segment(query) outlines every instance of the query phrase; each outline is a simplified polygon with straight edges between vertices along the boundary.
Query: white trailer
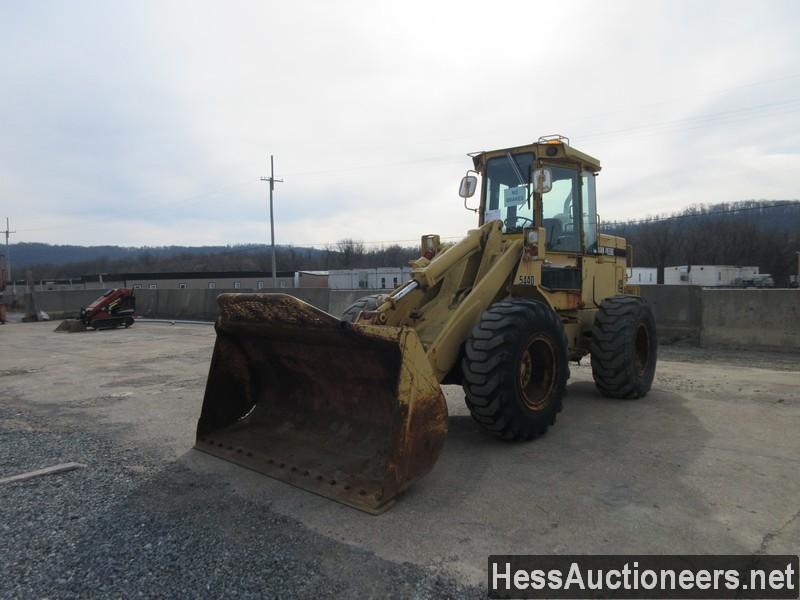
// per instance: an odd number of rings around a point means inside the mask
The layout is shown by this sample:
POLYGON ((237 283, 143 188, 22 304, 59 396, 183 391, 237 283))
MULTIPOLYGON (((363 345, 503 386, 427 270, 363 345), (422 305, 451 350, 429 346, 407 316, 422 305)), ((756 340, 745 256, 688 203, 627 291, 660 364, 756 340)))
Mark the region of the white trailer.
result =
POLYGON ((759 268, 754 266, 706 265, 680 265, 665 268, 664 281, 665 285, 696 285, 706 287, 728 287, 741 286, 743 281, 751 281, 758 278, 759 268))

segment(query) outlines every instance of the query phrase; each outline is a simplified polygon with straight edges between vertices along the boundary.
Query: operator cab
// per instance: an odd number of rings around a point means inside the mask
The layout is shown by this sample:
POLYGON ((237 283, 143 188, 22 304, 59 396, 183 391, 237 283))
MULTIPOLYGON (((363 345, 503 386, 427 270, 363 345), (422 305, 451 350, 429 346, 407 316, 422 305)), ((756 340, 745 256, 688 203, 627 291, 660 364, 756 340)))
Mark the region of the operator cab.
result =
POLYGON ((527 146, 472 154, 475 170, 467 173, 459 191, 465 202, 476 191, 478 174, 482 175, 481 199, 480 207, 471 209, 479 213, 480 224, 496 220, 502 220, 504 234, 521 234, 524 228, 541 227, 546 230, 546 251, 576 254, 594 254, 597 250, 597 223, 595 178, 600 169, 599 160, 569 147, 569 140, 562 136, 546 136, 527 146))

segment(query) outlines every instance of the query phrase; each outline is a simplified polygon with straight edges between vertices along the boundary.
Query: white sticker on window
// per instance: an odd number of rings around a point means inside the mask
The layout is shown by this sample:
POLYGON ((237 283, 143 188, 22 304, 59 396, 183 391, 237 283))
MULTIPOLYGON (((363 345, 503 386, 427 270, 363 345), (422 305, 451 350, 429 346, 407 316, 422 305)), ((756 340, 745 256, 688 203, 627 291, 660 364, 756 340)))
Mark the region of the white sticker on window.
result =
POLYGON ((512 206, 516 207, 526 203, 528 195, 527 186, 516 186, 518 187, 509 188, 505 190, 503 195, 504 203, 506 207, 512 206))
POLYGON ((498 208, 493 210, 489 210, 485 211, 484 218, 484 223, 488 223, 497 220, 501 220, 501 212, 498 208))

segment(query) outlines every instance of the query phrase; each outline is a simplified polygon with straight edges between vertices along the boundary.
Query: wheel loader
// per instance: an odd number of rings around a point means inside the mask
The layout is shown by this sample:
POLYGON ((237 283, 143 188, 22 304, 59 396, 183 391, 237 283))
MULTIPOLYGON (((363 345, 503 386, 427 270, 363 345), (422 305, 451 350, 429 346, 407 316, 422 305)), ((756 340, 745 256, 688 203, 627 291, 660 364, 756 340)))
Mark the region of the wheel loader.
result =
POLYGON ((657 341, 653 313, 634 288, 626 288, 626 266, 632 254, 624 239, 598 232, 595 184, 600 161, 572 147, 563 136, 546 136, 529 145, 471 154, 473 167, 462 180, 459 192, 466 207, 477 212, 479 226, 454 245, 443 245, 437 235, 422 236, 420 258, 412 262, 411 280, 388 294, 361 298, 338 318, 287 294, 220 294, 215 328, 217 336, 197 431, 195 448, 373 514, 386 510, 406 488, 433 468, 447 436, 448 414, 441 384, 462 385, 471 417, 490 434, 505 440, 529 440, 546 432, 561 410, 571 362, 590 354, 595 387, 605 396, 629 399, 644 396, 650 389, 656 366, 657 341), (478 207, 468 207, 481 179, 478 207))

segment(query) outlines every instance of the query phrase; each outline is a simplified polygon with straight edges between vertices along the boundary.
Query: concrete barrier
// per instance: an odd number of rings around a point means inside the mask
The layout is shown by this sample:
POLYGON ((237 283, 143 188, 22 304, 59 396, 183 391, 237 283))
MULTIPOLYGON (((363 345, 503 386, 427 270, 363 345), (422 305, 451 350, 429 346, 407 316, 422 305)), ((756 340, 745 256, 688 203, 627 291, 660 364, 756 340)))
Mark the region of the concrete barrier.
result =
MULTIPOLYGON (((142 289, 135 290, 137 315, 149 318, 200 320, 212 321, 216 318, 217 298, 221 293, 230 292, 236 293, 241 290, 190 290, 186 289, 168 290, 158 290, 142 289)), ((72 318, 78 316, 80 309, 88 305, 102 294, 100 290, 57 290, 36 293, 37 307, 49 314, 54 319, 72 318)), ((328 311, 329 290, 325 288, 306 288, 286 289, 282 288, 275 290, 264 289, 262 293, 288 293, 324 310, 328 311)))
POLYGON ((103 294, 104 290, 61 290, 57 291, 36 292, 35 297, 38 310, 46 312, 53 319, 60 319, 77 317, 81 308, 86 306, 103 294))
POLYGON ((800 289, 722 289, 704 288, 702 292, 702 326, 700 342, 703 347, 725 347, 758 348, 788 351, 800 351, 800 289))
MULTIPOLYGON (((137 314, 149 318, 166 318, 213 321, 216 317, 217 311, 217 297, 223 293, 239 293, 241 290, 190 290, 186 289, 170 290, 151 290, 136 290, 137 306, 137 314)), ((328 310, 328 290, 324 288, 296 288, 288 289, 282 288, 277 290, 265 289, 259 293, 284 293, 297 297, 322 310, 328 310)))
MULTIPOLYGON (((171 289, 154 290, 148 289, 135 289, 137 315, 149 318, 204 320, 212 321, 216 318, 216 298, 223 293, 236 293, 242 290, 209 289, 205 290, 171 289)), ((348 306, 363 296, 378 292, 374 290, 330 290, 326 288, 281 288, 279 289, 263 289, 261 293, 286 293, 299 298, 335 316, 339 317, 348 306)), ((41 310, 45 310, 54 319, 74 317, 78 315, 80 308, 89 304, 101 295, 102 291, 94 290, 56 290, 36 293, 37 302, 41 310)))
POLYGON ((702 327, 701 286, 679 286, 649 285, 640 287, 641 295, 652 307, 656 320, 659 340, 666 343, 684 340, 699 342, 702 327))
POLYGON ((148 318, 163 318, 212 321, 216 318, 216 297, 226 290, 188 290, 184 289, 172 290, 148 290, 135 290, 136 302, 136 314, 148 318))
MULTIPOLYGON (((651 305, 655 313, 660 341, 664 343, 684 340, 710 347, 718 346, 774 349, 800 351, 800 290, 754 289, 717 289, 692 286, 641 286, 641 294, 651 305)), ((220 293, 239 290, 148 290, 136 290, 137 314, 148 318, 180 319, 213 321, 216 316, 216 300, 220 293)), ((295 288, 262 291, 291 294, 338 317, 352 303, 374 290, 330 290, 326 288, 295 288)), ((36 293, 37 305, 54 319, 78 316, 79 309, 95 300, 101 294, 96 290, 60 290, 36 293)))

